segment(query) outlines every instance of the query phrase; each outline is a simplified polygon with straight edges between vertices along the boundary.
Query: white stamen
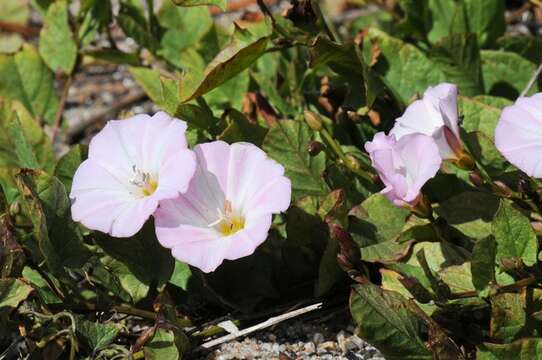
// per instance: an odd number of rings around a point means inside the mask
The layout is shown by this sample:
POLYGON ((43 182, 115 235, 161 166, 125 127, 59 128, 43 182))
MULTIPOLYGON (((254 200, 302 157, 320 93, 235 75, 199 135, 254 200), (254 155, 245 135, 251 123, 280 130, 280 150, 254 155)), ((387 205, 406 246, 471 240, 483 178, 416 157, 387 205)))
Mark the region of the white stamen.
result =
POLYGON ((217 225, 221 222, 225 220, 226 220, 223 213, 222 212, 219 208, 216 208, 218 215, 218 219, 215 221, 209 224, 208 223, 208 227, 213 227, 217 225))

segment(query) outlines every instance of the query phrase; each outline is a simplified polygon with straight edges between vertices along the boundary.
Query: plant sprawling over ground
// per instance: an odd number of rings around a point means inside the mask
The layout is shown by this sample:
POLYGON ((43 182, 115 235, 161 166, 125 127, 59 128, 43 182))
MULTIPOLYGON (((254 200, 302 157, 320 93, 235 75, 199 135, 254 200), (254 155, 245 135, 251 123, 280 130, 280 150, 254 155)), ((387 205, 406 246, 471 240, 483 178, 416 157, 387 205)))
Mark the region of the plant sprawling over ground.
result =
MULTIPOLYGON (((517 9, 505 20, 505 0, 344 1, 347 12, 334 12, 335 1, 294 0, 281 12, 262 0, 234 23, 220 19, 227 0, 85 0, 68 2, 61 0, 2 0, 0 6, 0 342, 4 357, 31 354, 32 358, 122 358, 177 359, 194 352, 203 340, 223 331, 208 321, 226 315, 238 325, 245 326, 269 309, 285 309, 294 302, 348 303, 360 337, 377 347, 387 359, 542 359, 542 256, 539 250, 542 220, 542 97, 537 67, 542 61, 542 40, 538 37, 505 32, 517 9), (95 62, 123 65, 160 112, 125 116, 104 126, 87 146, 77 142, 64 111, 69 91, 76 75, 95 62), (134 41, 131 47, 117 44, 112 28, 134 41), (30 15, 43 21, 39 34, 28 24, 30 15), (69 151, 57 151, 70 142, 69 151)), ((540 1, 531 0, 522 11, 541 11, 540 1)))

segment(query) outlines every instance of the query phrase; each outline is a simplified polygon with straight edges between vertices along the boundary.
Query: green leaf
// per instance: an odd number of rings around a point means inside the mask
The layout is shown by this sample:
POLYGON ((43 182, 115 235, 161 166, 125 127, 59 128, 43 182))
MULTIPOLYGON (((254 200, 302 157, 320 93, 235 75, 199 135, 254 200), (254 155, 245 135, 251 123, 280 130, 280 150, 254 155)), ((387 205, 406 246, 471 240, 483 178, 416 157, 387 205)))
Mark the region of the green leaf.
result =
POLYGON ((87 146, 79 144, 74 146, 64 155, 58 161, 54 171, 54 175, 62 182, 65 187, 67 193, 69 194, 71 190, 72 180, 76 170, 83 161, 87 158, 88 148, 87 146))
POLYGON ((249 31, 236 26, 231 42, 214 58, 205 71, 203 79, 195 89, 189 96, 183 97, 183 101, 186 102, 203 95, 207 93, 236 76, 255 62, 265 51, 270 38, 266 36, 259 38, 255 38, 249 31))
POLYGON ((337 73, 347 77, 356 76, 363 76, 363 69, 355 49, 357 46, 353 41, 345 44, 339 44, 327 39, 327 37, 319 36, 311 47, 310 50, 310 68, 317 68, 324 65, 328 65, 337 73))
POLYGON ((3 0, 1 9, 0 14, 0 21, 4 22, 8 22, 18 24, 25 25, 28 19, 30 11, 28 4, 19 0, 3 0))
POLYGON ((20 167, 32 169, 38 169, 39 167, 36 157, 31 146, 26 138, 24 133, 20 121, 16 115, 7 125, 8 136, 15 147, 14 150, 20 167))
POLYGON ((103 267, 101 273, 95 275, 99 280, 100 284, 125 301, 136 303, 145 298, 147 295, 150 289, 149 281, 135 275, 127 264, 110 256, 103 256, 100 260, 101 267, 103 267))
MULTIPOLYGON (((413 299, 413 294, 403 284, 404 280, 404 276, 398 272, 384 268, 380 268, 379 271, 382 277, 382 289, 396 292, 408 299, 413 299)), ((423 297, 427 297, 424 302, 429 302, 431 299, 431 294, 427 290, 420 286, 420 292, 424 292, 423 297)), ((418 281, 417 285, 418 284, 422 285, 418 281)))
POLYGON ((403 19, 399 22, 398 27, 401 34, 409 34, 419 39, 424 39, 426 34, 431 27, 431 21, 434 15, 430 11, 428 0, 399 0, 398 2, 405 15, 403 19))
POLYGON ((145 17, 143 9, 134 2, 126 0, 121 1, 118 15, 116 19, 119 25, 127 36, 132 38, 139 45, 148 49, 152 52, 158 47, 158 41, 153 36, 147 20, 145 17))
POLYGON ((43 15, 46 13, 47 9, 55 0, 31 0, 31 2, 33 6, 37 11, 43 15))
MULTIPOLYGON (((430 259, 433 263, 430 267, 428 260, 425 254, 425 248, 419 249, 421 250, 415 249, 413 251, 413 255, 409 261, 409 263, 415 263, 422 268, 423 272, 425 276, 428 280, 431 288, 435 294, 438 300, 442 301, 450 297, 451 291, 450 287, 442 280, 440 276, 437 272, 442 265, 437 265, 438 267, 436 269, 433 259, 433 254, 430 254, 431 258, 430 259)), ((431 246, 430 249, 435 249, 435 247, 431 246)))
POLYGON ((77 52, 77 46, 73 38, 68 21, 68 5, 66 1, 57 1, 50 5, 45 16, 44 25, 40 33, 39 52, 45 62, 50 69, 55 72, 62 71, 66 74, 71 74, 76 62, 77 52))
POLYGON ((506 28, 505 17, 505 2, 498 0, 463 0, 466 16, 468 30, 477 34, 478 36, 480 46, 484 47, 493 45, 497 39, 504 34, 506 28))
POLYGON ((170 114, 175 114, 180 98, 178 92, 176 80, 160 75, 159 70, 142 67, 130 67, 129 70, 135 81, 142 87, 145 92, 158 107, 170 114))
POLYGON ((303 122, 291 120, 283 120, 275 123, 266 135, 262 146, 269 156, 282 164, 285 168, 286 176, 291 180, 292 184, 293 196, 296 198, 306 195, 324 195, 328 193, 328 188, 322 178, 322 174, 325 169, 326 162, 326 158, 323 152, 314 157, 310 156, 307 150, 308 143, 314 139, 313 131, 303 122))
POLYGON ((485 134, 479 131, 475 131, 468 134, 463 138, 468 148, 475 159, 486 171, 491 176, 498 176, 503 174, 505 172, 518 170, 507 162, 507 161, 498 150, 491 139, 485 134))
POLYGON ((80 47, 83 48, 90 44, 96 37, 98 31, 102 30, 106 30, 106 28, 111 23, 113 18, 111 1, 87 0, 82 3, 78 13, 79 23, 77 34, 80 47))
MULTIPOLYGON (((109 257, 105 256, 100 258, 96 257, 91 257, 83 269, 90 277, 93 282, 101 286, 112 294, 116 296, 124 302, 128 303, 132 301, 132 298, 128 292, 124 289, 123 284, 121 284, 121 280, 125 280, 125 278, 116 275, 121 271, 114 272, 113 270, 118 270, 117 264, 124 265, 109 257), (110 269, 106 264, 113 264, 110 269)), ((145 294, 141 297, 144 297, 148 288, 142 283, 140 287, 144 288, 145 294)), ((124 273, 130 273, 125 266, 120 270, 125 269, 124 273)))
POLYGON ((176 5, 181 6, 193 6, 210 5, 214 5, 219 7, 223 10, 226 10, 227 0, 172 0, 176 5))
POLYGON ((13 276, 19 276, 26 262, 26 257, 23 248, 19 243, 12 225, 10 217, 6 216, 7 208, 7 204, 2 193, 0 191, 0 204, 2 216, 0 216, 0 278, 12 277, 13 276))
POLYGON ((31 286, 25 283, 18 279, 12 278, 5 278, 0 280, 0 315, 3 316, 8 314, 30 295, 33 290, 31 286))
POLYGON ((173 272, 169 281, 172 284, 177 286, 186 291, 187 291, 188 287, 188 283, 192 275, 190 268, 187 264, 176 260, 173 272))
POLYGON ((396 262, 406 257, 409 253, 413 243, 413 241, 410 241, 399 243, 393 240, 381 242, 361 248, 361 257, 363 261, 373 263, 373 262, 386 264, 396 262))
MULTIPOLYGON (((492 95, 505 97, 511 99, 516 99, 526 86, 536 70, 537 66, 533 63, 523 58, 517 54, 509 52, 489 50, 481 51, 482 69, 486 93, 492 95)), ((537 92, 540 87, 535 84, 528 94, 531 95, 537 92)))
POLYGON ((321 297, 329 293, 337 284, 341 280, 346 279, 346 273, 337 265, 337 255, 339 251, 339 243, 329 236, 327 245, 320 262, 319 271, 315 292, 315 297, 321 297))
POLYGON ((482 76, 482 70, 480 58, 480 52, 476 35, 469 32, 469 34, 454 34, 449 37, 442 40, 433 47, 431 51, 431 58, 435 61, 446 76, 448 81, 455 83, 459 88, 460 93, 467 96, 481 95, 484 91, 482 76))
POLYGON ((339 44, 329 40, 323 36, 319 36, 310 48, 310 67, 316 69, 321 66, 327 65, 335 72, 343 77, 348 83, 351 89, 364 89, 365 100, 356 94, 354 107, 359 106, 372 106, 376 96, 382 92, 381 84, 373 72, 371 72, 367 63, 370 62, 373 55, 371 46, 363 46, 363 52, 356 43, 352 41, 343 44, 339 44), (368 60, 366 60, 363 55, 366 51, 368 60))
POLYGON ((466 262, 460 265, 454 265, 446 267, 438 273, 439 276, 449 287, 452 292, 457 293, 466 292, 475 290, 472 279, 471 268, 471 262, 466 262))
POLYGON ((478 101, 486 105, 491 106, 498 109, 501 109, 505 107, 514 104, 512 103, 514 102, 509 99, 502 97, 493 96, 489 95, 481 95, 474 97, 473 100, 478 101))
POLYGON ((0 166, 14 167, 41 168, 48 170, 54 165, 55 160, 55 156, 52 145, 49 138, 24 107, 19 103, 14 103, 0 100, 0 166))
POLYGON ((116 339, 120 332, 122 325, 118 324, 108 324, 97 322, 88 321, 82 317, 76 317, 76 332, 79 340, 83 340, 84 343, 92 352, 94 354, 105 347, 110 344, 116 339))
POLYGON ((182 358, 183 348, 178 338, 173 330, 157 329, 151 341, 146 344, 143 349, 145 355, 145 359, 154 360, 179 360, 182 358))
POLYGON ((505 36, 498 39, 497 44, 498 48, 508 52, 513 52, 518 54, 524 58, 535 64, 538 64, 542 62, 542 39, 538 37, 525 35, 518 35, 516 36, 505 36))
POLYGON ((21 35, 13 33, 6 34, 4 33, 0 33, 0 53, 8 54, 15 53, 23 46, 24 40, 21 35))
POLYGON ((36 289, 39 296, 45 304, 61 304, 62 300, 54 293, 50 286, 47 282, 42 276, 39 272, 27 266, 25 266, 22 272, 22 274, 26 281, 30 283, 36 289))
POLYGON ((171 115, 178 117, 187 122, 191 126, 203 130, 207 130, 219 121, 213 115, 212 111, 205 106, 200 106, 193 103, 185 104, 181 103, 182 88, 179 86, 181 80, 164 76, 160 74, 159 70, 140 67, 131 67, 129 70, 134 79, 143 89, 155 104, 160 108, 171 115))
POLYGON ((502 360, 506 359, 523 360, 540 359, 542 356, 542 338, 526 338, 524 339, 520 339, 508 344, 503 344, 483 343, 477 350, 476 359, 481 360, 502 360))
POLYGON ((153 222, 149 220, 137 234, 130 238, 113 238, 104 233, 96 234, 95 239, 96 243, 102 248, 105 253, 116 261, 105 260, 106 265, 117 275, 126 291, 133 297, 135 303, 146 295, 150 286, 153 285, 157 287, 161 287, 169 281, 174 268, 174 260, 169 250, 161 247, 156 239, 153 222))
POLYGON ((123 65, 128 65, 135 66, 139 65, 140 61, 138 55, 134 53, 128 53, 113 49, 98 49, 100 50, 85 51, 84 55, 92 57, 100 60, 109 62, 114 64, 123 65))
POLYGON ((435 63, 429 59, 423 52, 413 45, 404 42, 396 38, 394 38, 379 30, 375 29, 370 29, 368 36, 369 40, 378 44, 381 54, 378 61, 373 68, 382 78, 384 83, 392 92, 398 100, 405 104, 409 103, 414 95, 421 94, 431 85, 435 85, 445 80, 445 76, 435 63))
POLYGON ((432 19, 431 28, 427 34, 428 42, 435 43, 450 35, 458 29, 453 28, 453 19, 457 11, 461 10, 457 3, 446 0, 429 0, 428 4, 432 19))
POLYGON ((435 211, 446 220, 449 224, 454 226, 466 235, 473 238, 482 238, 491 234, 491 223, 497 212, 499 205, 499 199, 488 193, 466 191, 443 202, 435 211))
POLYGON ((489 293, 490 285, 495 282, 495 258, 496 244, 493 235, 480 239, 475 242, 472 253, 471 271, 472 275, 472 282, 475 288, 481 296, 487 296, 489 293))
POLYGON ((192 127, 202 130, 208 130, 214 126, 219 120, 215 118, 211 110, 206 106, 200 106, 193 104, 179 104, 174 112, 175 116, 185 121, 192 127))
POLYGON ((491 312, 490 335, 493 340, 506 343, 512 342, 521 331, 526 324, 526 301, 525 294, 509 293, 503 293, 491 297, 491 312))
POLYGON ((411 306, 405 298, 396 292, 383 290, 372 284, 368 283, 355 286, 352 292, 350 300, 350 308, 352 315, 358 326, 357 335, 378 348, 386 359, 390 360, 419 359, 433 359, 432 355, 425 345, 421 335, 425 327, 423 321, 410 310, 411 306))
POLYGON ((213 21, 208 8, 204 7, 199 7, 185 8, 177 7, 170 1, 164 1, 157 15, 160 25, 166 29, 160 40, 160 47, 157 53, 165 58, 172 64, 180 68, 184 68, 183 64, 184 60, 182 54, 183 50, 191 46, 198 45, 201 41, 204 35, 208 33, 213 25, 213 21))
POLYGON ((42 171, 34 171, 26 170, 17 174, 16 178, 20 193, 24 196, 23 202, 23 208, 32 221, 34 235, 38 241, 40 249, 46 260, 48 266, 54 274, 62 274, 65 267, 75 269, 81 268, 90 255, 85 246, 76 225, 71 219, 70 207, 71 203, 62 184, 57 178, 42 171))
POLYGON ((494 138, 495 128, 499 119, 501 110, 499 108, 487 103, 484 98, 477 98, 473 99, 460 96, 459 101, 459 107, 460 113, 463 117, 463 121, 462 126, 467 132, 480 131, 486 135, 489 139, 493 140, 494 138))
POLYGON ((256 123, 252 123, 246 118, 244 114, 234 109, 230 109, 225 112, 223 116, 227 125, 226 129, 219 135, 218 139, 231 143, 244 141, 252 143, 260 147, 268 130, 264 128, 256 123))
POLYGON ((37 52, 31 45, 25 44, 22 50, 13 56, 9 56, 0 54, 0 90, 0 96, 15 101, 21 102, 34 118, 43 119, 49 124, 53 122, 58 106, 58 102, 54 90, 54 82, 53 75, 42 60, 37 52))
POLYGON ((422 267, 417 254, 423 251, 428 268, 431 272, 436 273, 448 266, 457 265, 462 265, 465 261, 469 260, 469 255, 465 249, 447 242, 432 242, 427 241, 421 242, 415 244, 412 249, 412 255, 406 263, 413 266, 422 267))
POLYGON ((524 215, 507 200, 503 200, 493 222, 492 227, 493 232, 497 246, 496 253, 496 258, 499 263, 502 258, 510 257, 515 258, 521 258, 527 266, 531 266, 537 263, 538 244, 536 234, 532 228, 528 217, 524 215))
POLYGON ((368 212, 368 221, 377 227, 377 231, 383 241, 391 240, 401 232, 406 223, 406 219, 410 212, 408 210, 395 206, 384 196, 380 194, 374 194, 365 200, 360 206, 368 212))

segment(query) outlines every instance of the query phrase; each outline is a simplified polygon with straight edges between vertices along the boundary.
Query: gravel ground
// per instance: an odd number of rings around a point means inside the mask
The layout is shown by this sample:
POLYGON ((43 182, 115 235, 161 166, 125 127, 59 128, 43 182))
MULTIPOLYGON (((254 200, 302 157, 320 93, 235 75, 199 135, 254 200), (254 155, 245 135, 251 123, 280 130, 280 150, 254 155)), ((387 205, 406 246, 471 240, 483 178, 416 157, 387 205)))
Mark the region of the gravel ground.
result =
POLYGON ((239 339, 223 344, 212 352, 193 359, 223 360, 244 359, 315 360, 319 359, 326 360, 336 359, 345 360, 385 360, 378 350, 367 343, 354 334, 355 327, 347 311, 343 310, 324 316, 315 316, 302 319, 295 319, 282 323, 275 327, 256 333, 251 336, 239 339))

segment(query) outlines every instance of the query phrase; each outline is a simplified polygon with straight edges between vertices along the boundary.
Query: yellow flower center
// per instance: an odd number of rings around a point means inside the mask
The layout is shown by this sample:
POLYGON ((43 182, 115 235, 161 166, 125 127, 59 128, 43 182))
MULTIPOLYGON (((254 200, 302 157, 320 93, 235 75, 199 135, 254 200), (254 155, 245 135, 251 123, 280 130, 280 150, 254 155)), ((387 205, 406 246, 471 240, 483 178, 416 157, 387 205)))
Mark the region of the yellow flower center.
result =
POLYGON ((155 180, 151 179, 141 188, 141 189, 144 196, 149 196, 153 194, 156 190, 158 186, 158 184, 155 180))
POLYGON ((156 190, 158 186, 158 182, 154 179, 152 177, 150 173, 147 173, 140 170, 134 165, 132 168, 134 176, 130 181, 130 183, 138 188, 137 196, 144 197, 152 195, 156 190))
POLYGON ((223 211, 217 208, 218 215, 218 219, 214 222, 208 225, 211 227, 215 227, 223 236, 230 236, 243 229, 245 225, 245 221, 244 217, 237 214, 233 212, 231 201, 225 200, 224 207, 223 211))
POLYGON ((229 221, 223 219, 218 225, 218 230, 225 236, 233 235, 234 234, 240 230, 244 229, 245 222, 244 218, 234 215, 229 220, 229 221))

